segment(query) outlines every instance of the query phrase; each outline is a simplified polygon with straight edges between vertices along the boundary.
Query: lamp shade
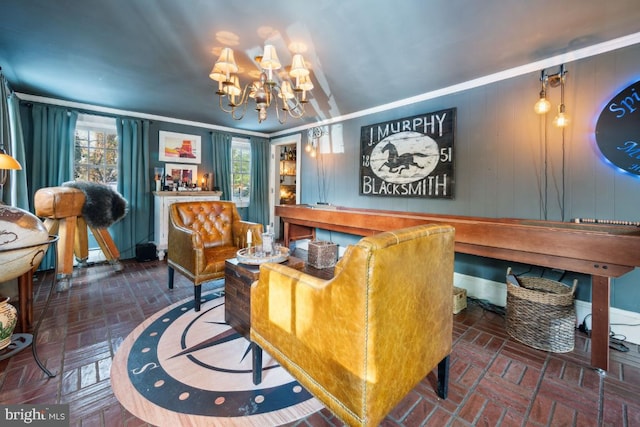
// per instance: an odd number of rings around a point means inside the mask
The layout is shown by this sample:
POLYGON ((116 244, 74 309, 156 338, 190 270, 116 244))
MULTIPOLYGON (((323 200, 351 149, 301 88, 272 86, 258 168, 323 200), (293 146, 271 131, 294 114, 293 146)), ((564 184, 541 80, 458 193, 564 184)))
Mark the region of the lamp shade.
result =
POLYGON ((281 68, 281 64, 278 58, 277 53, 273 45, 265 45, 264 52, 261 60, 260 65, 264 70, 277 70, 281 68))
POLYGON ((292 63, 290 73, 289 73, 291 77, 296 78, 304 77, 309 75, 309 71, 305 65, 303 56, 300 54, 296 54, 293 56, 292 63))
POLYGON ((309 76, 308 75, 300 78, 299 82, 298 89, 305 91, 309 91, 313 89, 315 87, 314 86, 309 76))
POLYGON ((215 65, 212 70, 209 76, 212 80, 219 82, 222 82, 226 80, 226 74, 222 71, 218 65, 215 65))
POLYGON ((283 81, 281 87, 280 93, 278 95, 281 99, 285 100, 294 98, 294 94, 292 90, 291 84, 287 81, 283 81))
POLYGON ((22 167, 19 162, 9 155, 3 152, 0 152, 0 169, 11 170, 22 170, 22 167))
POLYGON ((226 74, 233 73, 238 73, 238 67, 235 61, 234 56, 234 51, 230 48, 223 48, 220 56, 214 67, 215 70, 216 66, 221 72, 226 74))

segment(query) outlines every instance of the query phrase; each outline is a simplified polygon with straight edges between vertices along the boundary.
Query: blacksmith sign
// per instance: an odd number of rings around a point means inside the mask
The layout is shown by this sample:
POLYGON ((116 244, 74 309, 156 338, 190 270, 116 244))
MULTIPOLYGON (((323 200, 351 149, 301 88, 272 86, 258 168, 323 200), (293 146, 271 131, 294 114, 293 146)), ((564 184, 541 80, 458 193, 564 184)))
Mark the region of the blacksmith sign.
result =
POLYGON ((361 136, 360 194, 370 196, 433 198, 453 198, 454 182, 454 138, 456 118, 456 108, 439 111, 362 127, 361 136))

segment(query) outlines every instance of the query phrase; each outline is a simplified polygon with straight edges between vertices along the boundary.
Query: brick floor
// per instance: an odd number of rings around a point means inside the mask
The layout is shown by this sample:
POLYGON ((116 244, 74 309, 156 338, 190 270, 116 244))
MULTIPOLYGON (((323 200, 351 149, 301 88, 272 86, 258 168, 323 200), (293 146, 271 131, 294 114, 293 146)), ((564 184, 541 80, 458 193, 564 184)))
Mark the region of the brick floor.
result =
MULTIPOLYGON (((435 374, 431 374, 408 395, 383 421, 382 426, 581 426, 640 426, 640 353, 637 345, 629 344, 630 353, 611 352, 611 370, 604 375, 589 366, 590 339, 577 332, 575 351, 564 354, 548 353, 530 348, 512 339, 506 334, 503 317, 470 302, 468 308, 454 317, 454 343, 451 361, 449 396, 447 400, 439 400, 435 392, 435 374)), ((111 392, 109 375, 112 358, 125 337, 147 317, 175 302, 194 296, 192 284, 177 273, 174 290, 169 292, 166 285, 167 265, 159 261, 140 263, 125 260, 123 272, 117 273, 109 264, 99 264, 83 269, 75 269, 72 290, 64 293, 53 293, 38 336, 38 352, 41 359, 57 376, 50 379, 37 367, 30 352, 25 351, 0 362, 0 402, 6 404, 31 403, 70 403, 71 426, 143 426, 148 425, 123 409, 111 392)), ((50 289, 51 271, 36 276, 34 313, 37 319, 44 306, 50 289)), ((342 426, 340 422, 326 409, 288 426, 342 426)))

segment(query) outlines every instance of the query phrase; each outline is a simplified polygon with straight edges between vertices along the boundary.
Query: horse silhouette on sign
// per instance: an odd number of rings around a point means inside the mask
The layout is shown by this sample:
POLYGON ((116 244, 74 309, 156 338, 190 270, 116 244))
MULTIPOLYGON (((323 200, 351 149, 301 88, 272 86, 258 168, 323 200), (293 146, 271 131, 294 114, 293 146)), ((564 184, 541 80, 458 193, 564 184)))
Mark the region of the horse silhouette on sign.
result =
POLYGON ((388 158, 386 162, 382 164, 378 170, 380 170, 385 166, 389 167, 389 172, 394 173, 401 174, 403 170, 408 169, 413 166, 423 169, 425 168, 414 161, 414 157, 429 157, 429 154, 419 153, 420 152, 412 153, 404 153, 399 156, 396 146, 389 142, 381 150, 383 153, 388 151, 388 158))

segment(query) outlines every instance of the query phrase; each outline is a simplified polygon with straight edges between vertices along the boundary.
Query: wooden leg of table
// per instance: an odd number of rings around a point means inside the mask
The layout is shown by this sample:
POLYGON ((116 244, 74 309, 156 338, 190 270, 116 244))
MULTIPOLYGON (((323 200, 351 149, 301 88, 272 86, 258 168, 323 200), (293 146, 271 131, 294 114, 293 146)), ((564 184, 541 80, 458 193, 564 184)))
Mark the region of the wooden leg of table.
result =
POLYGON ((75 232, 77 224, 77 217, 73 216, 60 219, 59 241, 57 246, 59 263, 58 273, 67 276, 71 276, 73 272, 73 258, 74 254, 75 232))
POLYGON ((116 246, 111 236, 106 228, 93 228, 92 226, 91 231, 104 254, 107 260, 112 261, 117 261, 120 256, 119 251, 116 246))
POLYGON ((284 242, 286 247, 289 247, 289 242, 302 239, 308 239, 315 240, 316 236, 316 231, 315 227, 306 226, 297 224, 292 224, 288 222, 284 222, 284 242))
POLYGON ((86 264, 88 257, 88 232, 86 223, 83 217, 77 217, 77 224, 74 242, 74 251, 76 258, 80 264, 86 264))
POLYGON ((59 223, 58 219, 46 218, 45 217, 44 223, 45 227, 48 231, 49 235, 58 235, 59 227, 59 223))
POLYGON ((607 371, 609 368, 609 337, 610 321, 609 316, 611 279, 609 277, 597 276, 592 276, 592 321, 591 344, 591 364, 595 367, 607 371))
POLYGON ((285 247, 289 247, 290 240, 289 235, 290 223, 285 221, 284 224, 284 243, 285 247))

